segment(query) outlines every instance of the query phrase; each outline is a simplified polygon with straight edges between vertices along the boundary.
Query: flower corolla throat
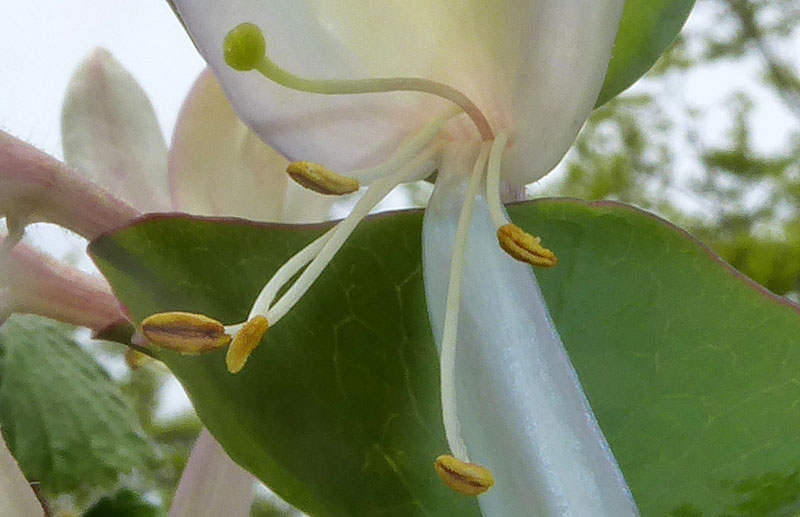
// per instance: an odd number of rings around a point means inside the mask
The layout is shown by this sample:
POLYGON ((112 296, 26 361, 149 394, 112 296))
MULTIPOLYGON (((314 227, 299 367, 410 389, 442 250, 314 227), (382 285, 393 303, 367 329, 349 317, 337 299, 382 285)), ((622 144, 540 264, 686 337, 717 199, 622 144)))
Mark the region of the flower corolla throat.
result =
MULTIPOLYGON (((512 258, 539 267, 550 267, 556 264, 555 254, 541 246, 539 239, 525 232, 507 219, 500 198, 502 159, 510 140, 507 133, 495 134, 489 121, 482 111, 462 92, 448 85, 418 77, 374 78, 347 80, 303 78, 281 68, 267 57, 265 39, 260 29, 252 23, 242 23, 229 32, 223 41, 223 54, 228 67, 244 73, 257 72, 272 81, 289 89, 324 95, 371 94, 398 91, 415 91, 444 98, 453 104, 399 145, 386 161, 379 165, 352 171, 342 175, 310 162, 294 162, 286 169, 289 176, 302 186, 324 195, 349 195, 364 185, 368 187, 348 216, 297 253, 277 270, 258 295, 245 322, 224 327, 226 335, 234 336, 226 359, 230 373, 239 372, 268 329, 276 324, 299 300, 313 284, 363 218, 397 185, 426 178, 443 165, 445 147, 453 143, 441 134, 444 127, 455 117, 466 115, 475 127, 477 154, 469 178, 466 197, 461 209, 452 253, 440 357, 442 409, 447 440, 452 454, 438 457, 433 465, 446 486, 462 494, 475 496, 486 492, 493 483, 491 473, 484 467, 472 464, 461 436, 456 404, 455 355, 466 243, 475 199, 483 188, 497 232, 498 244, 512 258)), ((199 346, 187 342, 187 352, 197 353, 199 346)), ((216 340, 214 348, 228 344, 216 340)), ((177 348, 176 341, 170 340, 169 347, 177 348)))

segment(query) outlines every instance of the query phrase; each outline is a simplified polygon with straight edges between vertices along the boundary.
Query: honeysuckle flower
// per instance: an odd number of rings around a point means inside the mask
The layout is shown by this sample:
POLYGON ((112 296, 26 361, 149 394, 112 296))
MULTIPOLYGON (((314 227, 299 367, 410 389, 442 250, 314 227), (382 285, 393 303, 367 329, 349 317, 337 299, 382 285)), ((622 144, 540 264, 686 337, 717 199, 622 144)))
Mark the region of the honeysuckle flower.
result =
MULTIPOLYGON (((0 216, 6 216, 11 236, 0 235, 0 320, 12 312, 31 312, 99 330, 124 320, 119 305, 105 280, 48 257, 20 240, 26 223, 43 221, 56 223, 89 239, 128 222, 145 212, 178 210, 201 215, 236 215, 259 220, 281 222, 317 222, 325 219, 332 203, 290 183, 285 175, 286 159, 262 143, 240 122, 213 76, 207 70, 200 74, 183 105, 168 151, 149 100, 131 75, 104 50, 99 48, 81 63, 70 82, 62 113, 62 140, 67 165, 4 132, 0 132, 0 216)), ((254 478, 231 461, 206 431, 200 437, 170 513, 176 515, 219 515, 218 508, 226 508, 226 515, 249 515, 254 478), (223 476, 231 490, 216 491, 215 506, 199 505, 223 476)))
MULTIPOLYGON (((63 146, 67 162, 144 212, 174 210, 203 215, 230 215, 265 221, 288 222, 315 222, 325 219, 331 203, 290 183, 284 173, 287 161, 255 137, 237 117, 213 76, 204 70, 193 85, 180 111, 169 150, 165 145, 149 100, 133 78, 105 51, 98 49, 81 64, 70 82, 63 109, 62 124, 63 146)), ((170 515, 214 516, 222 514, 247 516, 252 502, 254 477, 232 461, 205 429, 198 439, 182 477, 170 510, 170 515)))
POLYGON ((350 192, 354 181, 370 187, 347 218, 292 258, 276 272, 255 301, 247 322, 226 327, 234 336, 258 317, 275 326, 312 284, 361 219, 396 185, 437 173, 436 187, 426 211, 423 234, 423 259, 429 315, 440 352, 443 420, 451 455, 436 460, 436 469, 450 488, 473 495, 495 486, 478 500, 485 515, 633 515, 638 510, 586 400, 528 265, 555 266, 556 255, 509 221, 501 202, 501 191, 515 193, 547 173, 561 160, 592 108, 602 85, 624 0, 442 1, 379 2, 310 0, 230 1, 175 0, 177 11, 199 50, 208 62, 239 115, 260 138, 293 161, 288 173, 300 183, 326 195, 350 192), (279 300, 276 295, 299 271, 304 270, 279 300))

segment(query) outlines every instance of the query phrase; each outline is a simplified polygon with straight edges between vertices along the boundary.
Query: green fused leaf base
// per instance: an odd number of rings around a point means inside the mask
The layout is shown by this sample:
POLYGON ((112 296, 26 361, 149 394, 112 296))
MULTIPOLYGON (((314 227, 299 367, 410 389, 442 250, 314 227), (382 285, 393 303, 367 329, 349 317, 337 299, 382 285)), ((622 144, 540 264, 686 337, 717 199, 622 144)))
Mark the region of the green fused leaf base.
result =
MULTIPOLYGON (((710 251, 664 221, 624 205, 546 199, 508 207, 514 222, 537 235, 559 256, 557 268, 536 272, 556 323, 601 425, 644 515, 759 515, 791 511, 800 496, 800 449, 796 444, 800 413, 794 410, 800 397, 800 314, 797 307, 762 290, 724 265, 710 251)), ((269 332, 240 375, 227 374, 222 351, 198 357, 156 351, 184 384, 202 420, 232 456, 289 501, 313 515, 479 515, 475 501, 449 492, 434 475, 432 458, 446 450, 439 409, 438 361, 426 314, 420 262, 421 212, 397 212, 365 220, 303 300, 269 332)), ((92 243, 91 253, 137 321, 159 310, 201 311, 229 324, 244 319, 256 293, 281 263, 325 228, 260 225, 242 221, 160 216, 145 219, 92 243)))

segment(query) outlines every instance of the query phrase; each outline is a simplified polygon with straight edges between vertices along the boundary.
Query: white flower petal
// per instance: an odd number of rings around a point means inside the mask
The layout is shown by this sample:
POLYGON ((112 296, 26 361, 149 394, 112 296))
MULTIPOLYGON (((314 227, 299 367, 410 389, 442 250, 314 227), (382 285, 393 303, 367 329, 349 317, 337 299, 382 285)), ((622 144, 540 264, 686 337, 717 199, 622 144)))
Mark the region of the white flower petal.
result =
POLYGON ((288 161, 261 141, 238 118, 213 75, 206 69, 198 77, 184 102, 175 129, 169 154, 169 179, 174 208, 201 215, 222 215, 237 216, 260 221, 287 222, 317 222, 325 219, 335 198, 313 194, 290 181, 286 171, 288 161))
POLYGON ((80 64, 70 81, 62 110, 61 131, 65 162, 94 182, 106 188, 144 212, 163 211, 169 208, 166 172, 166 146, 151 103, 133 77, 104 49, 97 49, 80 64))
POLYGON ((343 171, 379 163, 408 132, 409 127, 417 128, 419 121, 410 120, 402 104, 409 100, 409 94, 385 94, 349 96, 331 96, 297 92, 278 85, 255 72, 237 72, 228 67, 223 58, 223 40, 228 31, 243 22, 255 23, 264 31, 269 57, 295 74, 313 78, 360 78, 369 76, 353 56, 339 43, 334 35, 325 32, 322 20, 311 3, 293 0, 273 0, 268 4, 252 0, 230 0, 223 3, 210 0, 176 0, 175 4, 183 21, 195 43, 211 67, 241 119, 265 142, 292 161, 305 160, 321 163, 335 170, 343 171))
MULTIPOLYGON (((507 153, 504 180, 519 184, 530 183, 550 171, 567 151, 591 110, 602 85, 625 0, 538 0, 534 2, 519 0, 477 0, 364 2, 360 0, 287 0, 270 2, 269 7, 253 0, 237 0, 221 6, 211 2, 178 0, 179 11, 204 56, 209 61, 243 119, 263 138, 292 159, 310 159, 343 170, 373 162, 434 113, 443 102, 424 94, 385 94, 356 98, 333 98, 287 91, 252 72, 244 74, 230 70, 222 59, 222 40, 228 29, 245 20, 265 28, 268 53, 279 64, 298 74, 321 78, 416 76, 439 81, 459 89, 474 101, 487 116, 497 132, 509 132, 513 138, 511 150, 507 153)), ((474 129, 461 125, 451 130, 456 137, 474 137, 474 129)))
POLYGON ((41 517, 45 514, 34 492, 8 449, 4 440, 0 435, 0 507, 3 515, 19 517, 41 517))
POLYGON ((503 177, 505 181, 518 184, 526 184, 541 178, 557 165, 571 145, 592 110, 602 86, 625 0, 538 0, 528 4, 536 8, 528 9, 516 54, 522 57, 513 76, 511 108, 513 115, 511 134, 514 140, 504 159, 503 177))
POLYGON ((253 499, 253 490, 255 479, 251 474, 232 461, 208 431, 204 427, 193 449, 180 481, 169 512, 169 517, 245 517, 249 515, 253 499))
MULTIPOLYGON (((476 203, 466 251, 456 362, 457 403, 462 434, 472 461, 490 468, 495 478, 495 486, 478 500, 485 516, 533 515, 611 515, 621 517, 638 513, 624 480, 589 407, 578 380, 550 318, 530 267, 515 261, 499 249, 486 203, 480 197, 476 203)), ((439 178, 425 216, 423 235, 425 288, 433 330, 438 343, 441 335, 453 240, 464 193, 464 178, 452 175, 439 178)))

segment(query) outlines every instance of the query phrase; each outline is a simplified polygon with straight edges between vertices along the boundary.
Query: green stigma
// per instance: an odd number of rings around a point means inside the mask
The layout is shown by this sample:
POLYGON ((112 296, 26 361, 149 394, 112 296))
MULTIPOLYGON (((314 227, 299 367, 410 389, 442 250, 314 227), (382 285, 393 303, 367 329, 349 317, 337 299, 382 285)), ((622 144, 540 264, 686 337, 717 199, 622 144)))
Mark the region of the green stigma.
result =
POLYGON ((230 31, 225 37, 223 47, 225 61, 232 68, 238 71, 247 71, 252 70, 258 66, 262 61, 265 55, 266 46, 263 34, 259 27, 251 23, 242 23, 230 31))

